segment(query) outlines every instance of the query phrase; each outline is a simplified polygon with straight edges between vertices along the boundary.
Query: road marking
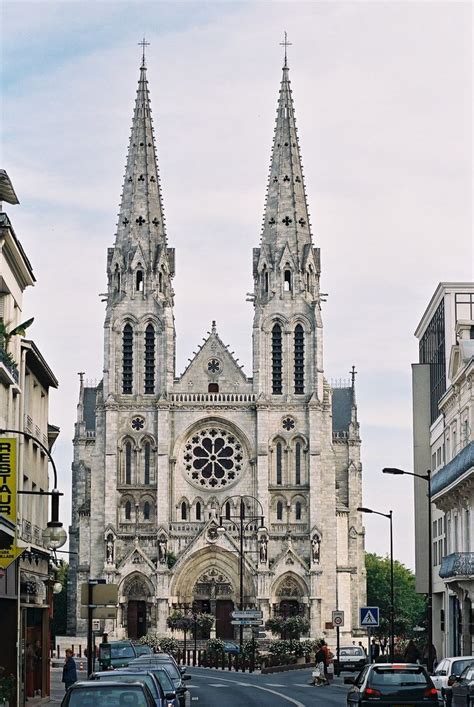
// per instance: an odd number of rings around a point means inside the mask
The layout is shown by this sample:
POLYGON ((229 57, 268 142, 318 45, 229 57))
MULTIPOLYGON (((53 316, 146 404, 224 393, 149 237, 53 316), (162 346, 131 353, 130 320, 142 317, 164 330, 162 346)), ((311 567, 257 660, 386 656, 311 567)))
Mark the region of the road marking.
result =
POLYGON ((308 683, 302 684, 295 683, 291 683, 290 686, 293 687, 313 687, 313 685, 308 683))
POLYGON ((265 685, 273 687, 285 687, 285 685, 284 684, 270 683, 265 683, 265 685))
MULTIPOLYGON (((218 680, 229 683, 247 687, 247 686, 251 686, 257 689, 273 694, 298 707, 306 707, 304 704, 280 692, 264 687, 254 684, 245 683, 241 681, 229 680, 231 679, 217 678, 213 677, 214 680, 218 680)), ((205 678, 208 676, 205 674, 193 674, 193 677, 200 677, 205 678)))
POLYGON ((191 697, 191 700, 194 701, 198 701, 199 699, 199 697, 191 697))
POLYGON ((220 688, 224 688, 228 686, 224 685, 211 683, 207 684, 211 687, 220 688))

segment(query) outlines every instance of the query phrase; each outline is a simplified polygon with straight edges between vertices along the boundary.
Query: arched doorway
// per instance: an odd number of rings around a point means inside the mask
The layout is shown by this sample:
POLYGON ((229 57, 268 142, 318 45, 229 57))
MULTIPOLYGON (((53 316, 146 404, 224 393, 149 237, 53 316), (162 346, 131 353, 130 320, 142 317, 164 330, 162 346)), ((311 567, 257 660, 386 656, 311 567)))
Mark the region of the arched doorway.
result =
POLYGON ((302 581, 294 575, 288 574, 280 578, 276 586, 275 595, 275 601, 273 605, 274 615, 288 618, 294 616, 300 616, 304 617, 306 613, 306 605, 303 600, 307 593, 304 588, 302 581))
MULTIPOLYGON (((232 583, 225 573, 212 567, 201 574, 194 586, 193 593, 193 606, 197 612, 212 613, 215 617, 216 637, 223 639, 230 639, 234 637, 234 627, 231 622, 233 620, 231 615, 234 609, 234 603, 231 597, 233 593, 232 583)), ((206 639, 209 636, 201 636, 206 639)))
POLYGON ((149 625, 148 606, 151 598, 151 594, 146 577, 137 573, 135 573, 125 580, 123 588, 123 594, 125 598, 126 604, 124 608, 124 623, 128 638, 133 639, 138 639, 146 635, 149 625))

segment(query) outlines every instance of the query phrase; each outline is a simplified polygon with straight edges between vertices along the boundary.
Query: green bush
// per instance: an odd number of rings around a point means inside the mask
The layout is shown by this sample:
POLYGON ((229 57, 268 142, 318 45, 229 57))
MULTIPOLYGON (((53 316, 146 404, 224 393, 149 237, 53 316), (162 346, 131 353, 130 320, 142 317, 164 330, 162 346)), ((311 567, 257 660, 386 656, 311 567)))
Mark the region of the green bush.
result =
POLYGON ((179 648, 179 643, 176 638, 168 637, 163 637, 159 639, 159 649, 165 653, 169 653, 173 655, 177 655, 179 648))
POLYGON ((225 643, 220 639, 216 638, 212 638, 207 641, 207 649, 211 654, 216 655, 221 655, 225 653, 224 649, 225 643))
POLYGON ((214 627, 215 619, 214 615, 205 613, 201 613, 197 614, 197 618, 196 622, 198 627, 201 631, 206 632, 210 631, 214 627))

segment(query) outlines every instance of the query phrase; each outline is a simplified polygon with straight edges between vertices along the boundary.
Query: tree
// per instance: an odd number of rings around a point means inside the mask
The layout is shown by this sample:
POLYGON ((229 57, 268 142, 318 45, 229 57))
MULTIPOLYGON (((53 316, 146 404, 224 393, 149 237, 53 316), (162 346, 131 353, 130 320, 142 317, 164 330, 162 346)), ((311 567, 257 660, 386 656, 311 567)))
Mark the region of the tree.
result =
MULTIPOLYGON (((413 630, 416 625, 426 629, 427 601, 425 596, 415 592, 415 577, 412 571, 398 561, 394 560, 394 625, 396 638, 416 638, 420 636, 413 630)), ((390 632, 390 558, 379 556, 373 553, 366 553, 367 591, 367 606, 378 606, 380 610, 380 627, 373 630, 373 634, 380 638, 389 636, 390 632)))

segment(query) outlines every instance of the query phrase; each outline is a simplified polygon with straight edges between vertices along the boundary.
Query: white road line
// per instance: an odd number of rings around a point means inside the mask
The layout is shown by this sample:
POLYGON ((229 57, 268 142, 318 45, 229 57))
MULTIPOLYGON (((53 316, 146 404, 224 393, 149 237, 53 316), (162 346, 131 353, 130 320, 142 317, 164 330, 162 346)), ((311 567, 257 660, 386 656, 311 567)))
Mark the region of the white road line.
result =
MULTIPOLYGON (((286 695, 271 689, 254 684, 244 683, 245 682, 221 678, 212 678, 215 680, 220 680, 229 683, 247 687, 249 685, 257 689, 273 694, 298 707, 307 707, 304 704, 286 695)), ((208 675, 193 674, 193 677, 200 677, 204 678, 208 675)))
POLYGON ((285 685, 284 684, 270 683, 265 683, 265 685, 273 687, 285 687, 285 685))
POLYGON ((199 697, 191 697, 191 700, 194 701, 198 701, 199 699, 199 697))
POLYGON ((211 683, 207 684, 211 687, 218 688, 224 688, 228 686, 224 685, 211 683))

